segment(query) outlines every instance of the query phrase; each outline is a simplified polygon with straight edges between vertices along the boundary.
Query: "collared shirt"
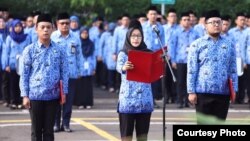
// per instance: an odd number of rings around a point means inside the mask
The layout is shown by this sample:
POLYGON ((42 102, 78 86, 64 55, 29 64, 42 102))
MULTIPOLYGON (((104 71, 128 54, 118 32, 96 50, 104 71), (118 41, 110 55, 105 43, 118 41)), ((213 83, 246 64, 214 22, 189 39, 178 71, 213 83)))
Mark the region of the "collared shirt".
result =
POLYGON ((25 47, 29 45, 31 43, 31 39, 30 36, 27 36, 25 40, 23 42, 19 43, 18 43, 15 41, 9 36, 6 38, 6 42, 5 45, 3 49, 2 58, 2 63, 3 63, 2 65, 4 69, 8 66, 9 66, 11 70, 16 70, 16 65, 17 59, 21 54, 22 56, 22 53, 25 47))
POLYGON ((37 42, 38 38, 38 36, 34 25, 30 32, 31 40, 32 43, 37 42))
POLYGON ((236 57, 241 58, 242 58, 244 64, 245 64, 245 60, 246 56, 245 56, 247 44, 247 34, 245 28, 242 30, 241 30, 237 27, 235 27, 233 28, 228 31, 229 35, 233 37, 234 41, 234 45, 236 50, 236 57))
POLYGON ((116 70, 120 73, 122 78, 121 83, 119 97, 118 112, 121 113, 149 113, 153 111, 153 98, 152 94, 151 85, 150 83, 145 83, 133 81, 130 81, 126 79, 126 71, 125 73, 121 71, 122 66, 123 66, 128 59, 128 57, 124 52, 120 52, 118 55, 117 64, 116 70))
POLYGON ((4 44, 4 42, 2 38, 0 36, 0 60, 1 66, 0 64, 1 69, 0 67, 1 71, 3 69, 2 66, 2 51, 4 44))
MULTIPOLYGON (((153 25, 152 26, 148 20, 147 22, 146 22, 142 25, 144 37, 144 41, 148 48, 149 49, 153 51, 157 51, 157 50, 161 49, 161 45, 156 33, 154 31, 152 27, 153 25)), ((156 25, 160 32, 159 31, 159 36, 163 46, 165 46, 165 41, 164 30, 162 26, 158 21, 156 24, 156 25)))
POLYGON ((171 59, 173 63, 187 63, 187 58, 188 50, 190 46, 191 43, 199 37, 196 31, 193 30, 193 28, 186 30, 182 27, 181 26, 176 30, 175 34, 171 37, 170 49, 171 47, 170 53, 171 59))
POLYGON ((174 34, 178 28, 179 26, 176 24, 172 25, 168 24, 164 25, 163 24, 165 39, 165 44, 167 45, 168 49, 168 55, 170 56, 171 49, 170 46, 171 42, 171 38, 174 34))
POLYGON ((250 63, 250 28, 248 28, 250 27, 246 28, 246 32, 247 36, 246 34, 247 38, 246 36, 247 40, 246 47, 244 53, 245 51, 245 61, 244 62, 249 65, 250 63))
POLYGON ((47 101, 48 100, 59 99, 59 81, 62 80, 63 82, 63 90, 66 95, 68 92, 68 68, 69 70, 67 56, 64 48, 51 41, 49 47, 46 47, 39 42, 33 43, 26 47, 23 53, 23 66, 20 77, 20 88, 22 97, 26 96, 33 100, 43 100, 47 101))
POLYGON ((204 37, 202 36, 206 35, 207 31, 206 33, 206 29, 204 25, 202 24, 198 24, 194 26, 193 29, 197 32, 199 37, 204 37))
POLYGON ((128 32, 128 27, 120 26, 119 26, 115 28, 113 38, 113 49, 112 53, 114 54, 118 54, 119 52, 123 47, 125 42, 126 36, 127 30, 128 32))
POLYGON ((80 43, 79 37, 75 37, 71 32, 65 37, 62 36, 60 31, 58 30, 54 32, 53 32, 51 36, 51 40, 52 40, 56 43, 63 47, 66 51, 66 53, 68 60, 68 67, 70 68, 69 73, 69 78, 73 78, 75 79, 81 76, 81 72, 83 71, 83 58, 81 46, 81 41, 80 43))
POLYGON ((238 89, 238 79, 236 65, 236 57, 235 50, 231 42, 225 38, 220 36, 216 42, 210 37, 207 35, 198 39, 192 43, 188 53, 187 72, 187 87, 188 93, 201 93, 218 94, 229 95, 229 91, 228 78, 231 78, 233 81, 234 90, 237 91, 238 89))
POLYGON ((100 54, 103 60, 103 61, 107 66, 108 70, 115 70, 116 65, 116 61, 114 61, 112 57, 113 53, 114 47, 112 43, 113 43, 113 38, 112 34, 108 31, 106 31, 102 34, 99 44, 100 42, 100 51, 99 49, 100 53, 98 54, 100 54))

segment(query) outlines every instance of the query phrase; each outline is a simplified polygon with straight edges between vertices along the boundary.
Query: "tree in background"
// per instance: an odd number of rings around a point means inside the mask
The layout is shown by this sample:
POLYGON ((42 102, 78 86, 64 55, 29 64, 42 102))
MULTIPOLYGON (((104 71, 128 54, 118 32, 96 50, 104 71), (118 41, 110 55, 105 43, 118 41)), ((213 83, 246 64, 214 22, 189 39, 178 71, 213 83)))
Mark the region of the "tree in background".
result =
MULTIPOLYGON (((124 13, 130 14, 131 16, 137 14, 145 12, 146 8, 151 4, 151 0, 0 0, 0 7, 8 7, 9 11, 14 15, 27 15, 33 11, 38 10, 51 13, 54 17, 59 12, 66 11, 72 14, 75 14, 81 17, 82 22, 90 24, 91 20, 98 15, 104 16, 108 21, 112 20, 116 20, 117 17, 124 13)), ((215 9, 215 8, 220 10, 222 14, 230 14, 233 18, 236 12, 242 11, 246 13, 250 13, 250 0, 176 0, 176 5, 166 5, 166 10, 171 7, 177 8, 178 13, 191 9, 195 11, 199 16, 202 11, 211 9, 215 9)), ((160 11, 161 5, 157 5, 160 11)))

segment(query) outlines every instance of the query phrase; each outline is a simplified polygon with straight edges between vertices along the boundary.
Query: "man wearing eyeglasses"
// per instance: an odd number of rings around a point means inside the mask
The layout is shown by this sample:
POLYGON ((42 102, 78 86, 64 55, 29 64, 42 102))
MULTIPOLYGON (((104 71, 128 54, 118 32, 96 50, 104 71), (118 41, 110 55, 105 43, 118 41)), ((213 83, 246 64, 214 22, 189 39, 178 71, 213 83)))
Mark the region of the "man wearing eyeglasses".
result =
MULTIPOLYGON (((207 121, 212 121, 205 118, 202 117, 211 117, 219 120, 220 121, 225 121, 226 119, 230 102, 229 79, 232 79, 232 84, 235 91, 237 91, 238 87, 237 75, 236 68, 236 56, 235 49, 231 42, 228 38, 221 36, 222 22, 219 12, 216 10, 212 10, 207 12, 205 19, 205 26, 208 34, 198 39, 191 44, 188 55, 187 68, 187 88, 189 95, 188 100, 189 98, 190 103, 196 107, 197 121, 198 124, 215 124, 213 123, 207 123, 207 121)), ((233 90, 232 93, 236 93, 233 90)))
POLYGON ((59 13, 57 19, 57 24, 58 30, 53 32, 51 36, 51 39, 58 44, 64 48, 65 48, 68 59, 69 65, 68 63, 69 71, 69 79, 68 94, 66 97, 66 103, 59 107, 56 118, 54 129, 55 132, 62 131, 71 132, 70 125, 70 120, 72 112, 72 105, 74 97, 74 95, 76 91, 76 80, 81 77, 81 73, 83 68, 83 58, 81 48, 81 43, 79 39, 79 37, 77 37, 72 33, 70 32, 70 28, 69 23, 70 25, 70 19, 68 13, 59 13), (62 112, 62 124, 61 121, 61 110, 62 112))

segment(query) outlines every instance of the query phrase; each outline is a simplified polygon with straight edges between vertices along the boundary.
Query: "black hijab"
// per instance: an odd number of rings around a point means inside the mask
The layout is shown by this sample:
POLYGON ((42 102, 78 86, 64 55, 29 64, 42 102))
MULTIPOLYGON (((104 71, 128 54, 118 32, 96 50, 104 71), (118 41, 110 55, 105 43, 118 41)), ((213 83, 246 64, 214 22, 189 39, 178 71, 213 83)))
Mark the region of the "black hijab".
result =
POLYGON ((93 55, 95 49, 94 46, 93 42, 89 39, 89 36, 85 39, 82 38, 81 35, 82 32, 85 31, 89 33, 88 28, 86 27, 82 27, 80 31, 80 35, 82 50, 83 57, 88 57, 92 55, 93 55))
POLYGON ((127 55, 130 50, 134 50, 143 51, 150 52, 152 51, 148 49, 144 41, 143 30, 142 32, 142 27, 139 21, 135 20, 131 21, 127 32, 126 35, 125 43, 123 49, 121 51, 125 52, 127 55), (136 29, 138 29, 141 33, 142 37, 140 45, 137 47, 133 47, 130 41, 130 36, 131 38, 132 32, 136 29))

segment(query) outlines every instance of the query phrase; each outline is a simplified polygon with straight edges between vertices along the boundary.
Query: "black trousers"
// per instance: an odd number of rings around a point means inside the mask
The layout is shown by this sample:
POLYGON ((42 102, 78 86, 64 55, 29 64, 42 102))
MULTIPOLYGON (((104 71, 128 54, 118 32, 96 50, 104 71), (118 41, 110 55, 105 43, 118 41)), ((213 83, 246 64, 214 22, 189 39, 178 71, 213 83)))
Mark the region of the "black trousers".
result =
POLYGON ((243 75, 238 77, 238 90, 239 90, 236 96, 236 103, 242 104, 243 102, 244 104, 244 100, 246 93, 245 95, 245 91, 247 88, 247 84, 250 84, 245 82, 247 82, 248 73, 247 75, 247 69, 244 69, 244 71, 243 75))
POLYGON ((43 101, 35 101, 31 100, 31 108, 29 109, 31 120, 32 125, 31 128, 31 141, 54 141, 54 135, 53 126, 54 126, 56 110, 57 110, 59 104, 59 100, 43 101))
POLYGON ((3 71, 2 74, 2 82, 1 89, 3 97, 4 102, 8 102, 6 103, 10 104, 10 73, 9 73, 5 71, 3 71))
POLYGON ((187 87, 187 81, 186 83, 187 75, 187 64, 182 63, 178 63, 180 64, 177 64, 177 91, 179 98, 178 96, 179 103, 180 105, 187 104, 188 102, 187 87))
POLYGON ((108 70, 108 87, 111 88, 115 88, 116 80, 116 70, 108 70))
POLYGON ((247 74, 247 79, 246 84, 249 84, 247 86, 247 90, 248 102, 250 105, 250 84, 249 86, 250 82, 250 65, 247 65, 246 76, 247 74))
POLYGON ((72 108, 75 92, 76 94, 77 83, 76 85, 77 79, 74 79, 70 78, 68 82, 68 94, 66 96, 66 101, 61 107, 61 105, 58 107, 55 119, 55 126, 60 127, 61 121, 61 116, 62 118, 62 126, 66 126, 69 127, 70 125, 70 121, 72 113, 72 108))
MULTIPOLYGON (((197 94, 197 100, 196 109, 196 113, 199 114, 211 116, 214 118, 216 118, 223 121, 223 120, 227 120, 226 119, 228 112, 230 102, 230 98, 229 95, 210 94, 209 94, 197 94)), ((200 124, 210 124, 206 122, 210 120, 209 119, 199 118, 199 115, 197 118, 197 123, 200 124)))
MULTIPOLYGON (((168 66, 166 64, 166 71, 165 82, 167 101, 166 100, 167 104, 170 100, 172 102, 170 103, 175 103, 177 98, 176 85, 176 84, 173 80, 171 72, 168 66)), ((176 77, 176 69, 173 69, 173 72, 176 77)), ((170 62, 171 64, 171 59, 170 62)))
POLYGON ((121 134, 122 141, 132 141, 134 128, 136 129, 136 133, 137 141, 147 141, 147 137, 149 129, 150 123, 151 113, 147 113, 129 114, 119 113, 120 130, 120 134, 121 134))
POLYGON ((16 72, 16 70, 11 70, 10 75, 10 100, 11 104, 13 104, 18 105, 22 103, 22 99, 20 95, 20 91, 19 84, 20 77, 16 72))

